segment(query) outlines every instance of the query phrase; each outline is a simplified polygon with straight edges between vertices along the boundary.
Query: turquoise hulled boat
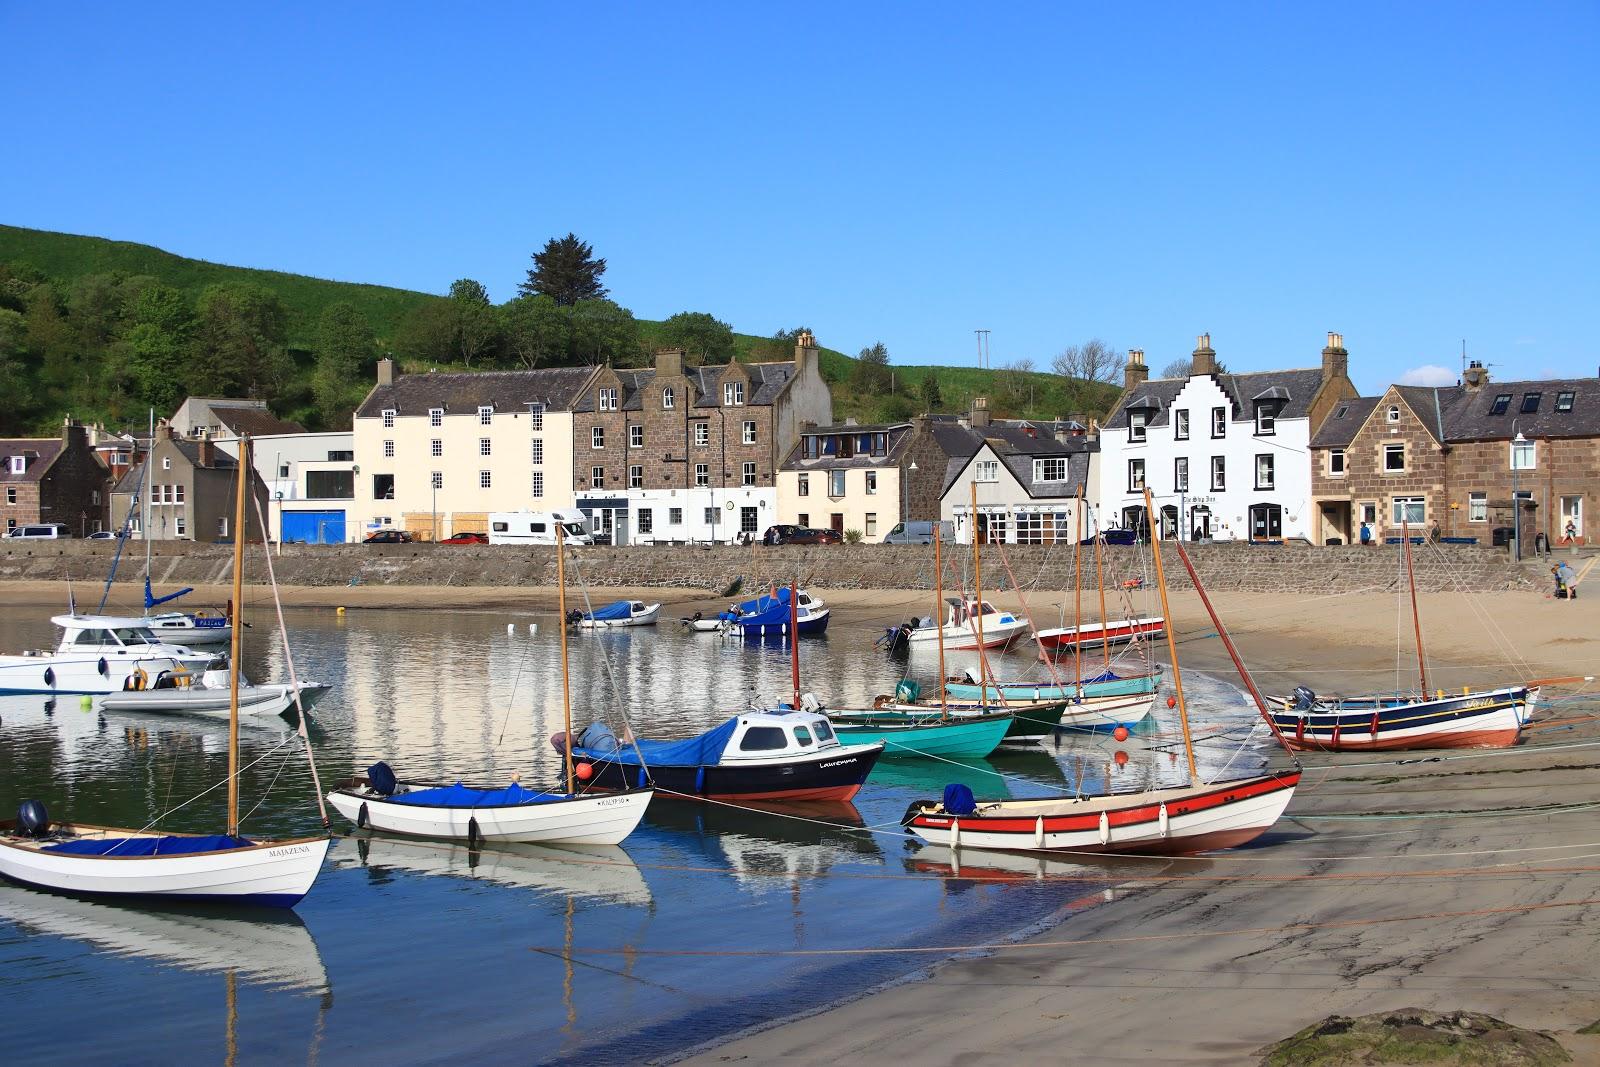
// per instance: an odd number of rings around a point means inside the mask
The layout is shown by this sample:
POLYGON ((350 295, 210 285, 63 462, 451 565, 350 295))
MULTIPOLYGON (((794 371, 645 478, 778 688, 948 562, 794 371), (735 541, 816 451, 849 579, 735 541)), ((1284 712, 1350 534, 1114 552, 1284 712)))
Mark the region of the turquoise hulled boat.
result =
MULTIPOLYGON (((951 682, 944 687, 949 699, 963 701, 1014 701, 1039 702, 1077 699, 1080 687, 1075 683, 1013 682, 991 683, 984 687, 981 698, 978 684, 951 682)), ((1162 672, 1159 666, 1148 673, 1122 677, 1109 672, 1081 681, 1083 698, 1150 694, 1158 690, 1162 672)))
POLYGON ((1000 745, 1012 723, 1011 716, 1003 714, 977 719, 943 721, 937 718, 894 722, 872 721, 871 717, 836 716, 829 714, 839 741, 848 746, 883 743, 883 759, 936 757, 949 759, 982 758, 989 755, 1000 745))

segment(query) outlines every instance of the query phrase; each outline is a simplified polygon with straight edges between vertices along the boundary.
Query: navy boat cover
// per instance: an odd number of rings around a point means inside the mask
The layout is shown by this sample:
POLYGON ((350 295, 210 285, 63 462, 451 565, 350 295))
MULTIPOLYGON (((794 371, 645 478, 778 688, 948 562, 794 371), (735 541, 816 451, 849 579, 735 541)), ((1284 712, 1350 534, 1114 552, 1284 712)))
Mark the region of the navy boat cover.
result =
POLYGON ((460 783, 451 785, 400 793, 388 798, 391 802, 434 807, 499 807, 543 803, 567 798, 562 794, 526 789, 515 783, 501 789, 485 789, 468 787, 460 783))
POLYGON ((950 783, 944 789, 943 808, 947 814, 957 816, 973 814, 976 810, 976 802, 970 787, 961 783, 950 783))
MULTIPOLYGON (((691 738, 673 741, 659 741, 639 740, 636 745, 642 751, 646 766, 687 767, 710 766, 718 764, 739 722, 735 716, 711 730, 691 738)), ((580 747, 574 748, 574 754, 601 761, 637 767, 640 763, 640 756, 633 743, 626 743, 616 750, 580 747)))
POLYGON ((631 602, 627 600, 619 600, 595 610, 586 617, 593 621, 618 621, 627 619, 631 617, 631 602))
POLYGON ((183 836, 107 839, 81 839, 62 842, 44 847, 42 851, 80 855, 147 856, 211 852, 251 846, 255 843, 245 838, 223 835, 198 836, 183 836))

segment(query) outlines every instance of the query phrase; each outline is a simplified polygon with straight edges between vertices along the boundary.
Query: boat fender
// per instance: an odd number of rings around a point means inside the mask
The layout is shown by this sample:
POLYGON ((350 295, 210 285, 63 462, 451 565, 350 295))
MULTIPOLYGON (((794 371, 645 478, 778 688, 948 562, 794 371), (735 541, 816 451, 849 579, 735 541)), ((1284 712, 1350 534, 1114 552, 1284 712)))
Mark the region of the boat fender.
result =
POLYGON ((1370 732, 1375 739, 1379 733, 1380 721, 1380 716, 1379 712, 1375 711, 1372 717, 1370 728, 1370 732))
POLYGON ((108 665, 107 660, 102 656, 98 661, 97 668, 101 676, 108 676, 108 665))
POLYGON ((54 688, 56 683, 56 678, 52 668, 48 667, 44 670, 43 678, 44 682, 47 687, 54 688))
POLYGON ((950 825, 949 832, 950 836, 949 843, 949 847, 953 850, 960 848, 960 826, 959 819, 952 819, 950 825))
POLYGON ((38 799, 27 799, 19 806, 16 823, 23 835, 34 838, 44 837, 49 831, 50 824, 46 806, 38 799))
POLYGON ((1306 719, 1303 714, 1297 718, 1296 725, 1295 736, 1297 742, 1303 742, 1304 738, 1306 719))
POLYGON ((1165 803, 1162 803, 1158 810, 1158 827, 1160 836, 1164 838, 1169 836, 1170 828, 1169 812, 1165 803))
POLYGON ((475 849, 482 841, 482 836, 475 816, 469 818, 467 839, 469 849, 475 849))
POLYGON ((1330 746, 1337 747, 1340 739, 1340 723, 1336 717, 1332 727, 1330 746))
POLYGON ((695 792, 697 795, 702 793, 704 789, 705 777, 705 768, 702 766, 697 769, 695 784, 695 792))
POLYGON ((1103 845, 1109 844, 1111 838, 1109 820, 1106 812, 1101 812, 1098 827, 1099 842, 1103 845))
POLYGON ((358 829, 364 829, 368 826, 369 816, 369 812, 367 802, 363 801, 358 811, 356 821, 358 829))
POLYGON ((636 782, 637 788, 643 788, 647 783, 647 770, 642 765, 639 769, 636 782))
POLYGON ((1034 836, 1034 844, 1036 848, 1043 848, 1045 843, 1045 835, 1043 818, 1042 815, 1036 817, 1036 822, 1034 836))

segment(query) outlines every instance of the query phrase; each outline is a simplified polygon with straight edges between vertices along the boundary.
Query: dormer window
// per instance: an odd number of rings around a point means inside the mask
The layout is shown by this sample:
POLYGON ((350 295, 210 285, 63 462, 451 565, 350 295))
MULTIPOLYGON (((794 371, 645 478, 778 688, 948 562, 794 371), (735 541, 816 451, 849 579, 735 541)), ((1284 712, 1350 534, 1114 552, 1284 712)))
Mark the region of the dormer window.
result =
POLYGON ((1557 394, 1554 410, 1558 413, 1563 413, 1570 412, 1574 406, 1575 394, 1573 391, 1562 391, 1557 394))
POLYGON ((10 457, 10 471, 14 474, 21 474, 26 472, 26 457, 19 455, 10 457))
POLYGON ((1387 410, 1387 421, 1391 423, 1398 423, 1400 420, 1400 409, 1398 405, 1391 405, 1387 410))
POLYGON ((667 387, 662 389, 661 398, 661 402, 663 410, 671 410, 675 408, 675 390, 671 387, 667 387))
POLYGON ((602 411, 618 411, 618 390, 614 387, 601 387, 598 391, 598 399, 597 410, 602 411))
POLYGON ((382 424, 384 428, 392 428, 395 424, 395 418, 397 413, 395 409, 384 409, 382 412, 382 424))
POLYGON ((440 408, 430 408, 429 415, 430 426, 435 427, 441 427, 444 413, 444 409, 440 408))
POLYGON ((1508 411, 1512 396, 1511 394, 1498 394, 1495 399, 1489 413, 1492 415, 1503 415, 1508 411))
POLYGON ((745 402, 745 390, 743 381, 724 382, 724 406, 742 406, 745 402))
POLYGON ((1068 460, 1063 458, 1036 459, 1033 463, 1033 482, 1066 481, 1068 460))
POLYGON ((814 459, 818 458, 820 453, 819 440, 816 436, 805 436, 802 440, 802 455, 804 459, 814 459))
POLYGON ((1149 419, 1149 411, 1144 409, 1129 411, 1129 441, 1146 441, 1146 430, 1149 419))
POLYGON ((1185 409, 1173 410, 1174 436, 1176 440, 1187 440, 1190 436, 1190 426, 1189 411, 1185 409))
POLYGON ((1542 393, 1538 392, 1530 392, 1524 394, 1520 408, 1520 414, 1530 414, 1537 413, 1542 397, 1542 393))
POLYGON ((492 425, 492 418, 494 410, 492 406, 478 406, 477 411, 478 417, 481 425, 487 426, 492 425))
POLYGON ((1279 407, 1277 402, 1261 402, 1256 405, 1256 427, 1255 432, 1257 436, 1275 435, 1275 425, 1276 417, 1279 407))

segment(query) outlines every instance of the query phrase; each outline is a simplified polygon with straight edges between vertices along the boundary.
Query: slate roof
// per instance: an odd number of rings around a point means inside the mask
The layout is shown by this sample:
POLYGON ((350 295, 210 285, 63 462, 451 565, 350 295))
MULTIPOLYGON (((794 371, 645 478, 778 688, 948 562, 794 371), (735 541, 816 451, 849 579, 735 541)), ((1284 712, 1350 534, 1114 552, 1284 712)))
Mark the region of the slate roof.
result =
POLYGON ((471 413, 481 406, 493 406, 496 411, 526 411, 528 403, 542 403, 549 409, 568 410, 596 371, 595 367, 555 367, 516 371, 413 374, 398 376, 391 385, 377 385, 357 409, 356 418, 377 418, 388 408, 403 416, 425 415, 432 408, 443 408, 447 414, 471 413))
MULTIPOLYGON (((121 494, 131 493, 143 483, 145 462, 140 462, 124 474, 112 491, 121 494)), ((188 439, 176 438, 171 442, 191 465, 196 467, 200 466, 200 442, 188 439)), ((218 470, 234 470, 237 466, 236 459, 213 446, 211 466, 203 469, 218 470)))
POLYGON ((253 436, 306 433, 305 428, 300 423, 281 419, 265 409, 249 407, 213 407, 212 411, 218 422, 235 436, 247 433, 253 436))
POLYGON ((1475 392, 1461 391, 1461 396, 1444 410, 1444 429, 1448 441, 1512 439, 1513 425, 1528 438, 1600 437, 1600 378, 1584 378, 1499 382, 1490 381, 1475 392), (1563 392, 1575 393, 1572 408, 1569 412, 1555 412, 1557 395, 1563 392), (1541 393, 1537 410, 1526 415, 1520 411, 1526 393, 1541 393), (1511 399, 1503 415, 1490 415, 1496 397, 1510 393, 1511 399))
POLYGON ((64 448, 61 438, 45 438, 0 439, 0 482, 17 484, 38 481, 64 448), (24 473, 14 474, 11 470, 12 457, 23 454, 30 456, 24 473))
MULTIPOLYGON (((1306 368, 1216 375, 1219 384, 1232 402, 1231 422, 1248 421, 1254 419, 1254 403, 1257 398, 1287 400, 1277 417, 1281 419, 1307 418, 1311 402, 1322 384, 1321 368, 1306 368)), ((1147 399, 1155 403, 1154 414, 1147 425, 1161 426, 1169 424, 1171 405, 1190 379, 1150 379, 1135 390, 1130 400, 1147 399)), ((1126 428, 1128 424, 1126 410, 1134 404, 1119 402, 1104 424, 1108 428, 1126 428)))
MULTIPOLYGON (((795 374, 793 362, 769 362, 765 363, 740 363, 750 377, 744 406, 771 406, 795 374)), ((634 411, 643 410, 643 395, 657 374, 654 367, 615 370, 623 390, 619 410, 634 411)), ((716 393, 719 379, 727 364, 684 368, 684 373, 693 383, 697 396, 694 406, 698 408, 722 407, 720 395, 716 393)), ((594 412, 596 384, 572 403, 571 411, 579 412, 594 412)))
POLYGON ((1317 430, 1310 441, 1311 447, 1344 447, 1349 445, 1368 417, 1380 401, 1381 397, 1355 397, 1339 402, 1317 430))
POLYGON ((798 442, 780 465, 780 469, 799 471, 878 468, 899 465, 914 436, 910 423, 866 425, 841 424, 804 429, 802 436, 822 436, 880 432, 889 434, 886 455, 857 454, 843 459, 833 455, 821 455, 808 459, 803 455, 803 441, 798 442))

